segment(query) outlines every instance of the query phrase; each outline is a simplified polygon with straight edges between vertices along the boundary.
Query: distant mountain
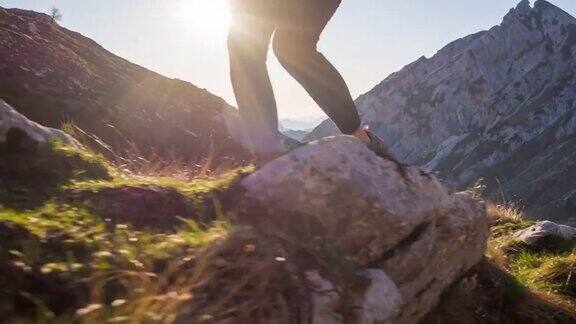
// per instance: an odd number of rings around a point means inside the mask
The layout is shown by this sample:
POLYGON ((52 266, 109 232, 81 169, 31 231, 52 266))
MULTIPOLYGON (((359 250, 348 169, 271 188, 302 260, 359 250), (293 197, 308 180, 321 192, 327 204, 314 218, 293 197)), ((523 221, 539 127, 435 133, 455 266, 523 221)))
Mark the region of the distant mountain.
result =
POLYGON ((283 129, 282 128, 281 133, 290 138, 294 139, 298 141, 303 141, 310 133, 311 132, 300 130, 283 129))
POLYGON ((280 132, 286 136, 293 139, 300 141, 304 141, 307 136, 313 131, 315 127, 319 125, 324 119, 324 117, 303 117, 301 118, 287 118, 279 120, 279 124, 280 132))
POLYGON ((119 151, 136 148, 144 154, 156 153, 161 155, 192 160, 212 153, 218 159, 242 159, 247 153, 232 140, 229 130, 237 126, 237 111, 220 98, 187 82, 164 77, 112 54, 90 39, 62 27, 45 14, 16 9, 5 9, 0 7, 0 97, 31 119, 47 126, 58 127, 64 120, 72 120, 83 129, 95 134, 119 151))
MULTIPOLYGON (((537 0, 532 8, 528 0, 524 0, 507 14, 501 24, 490 29, 460 39, 446 46, 431 58, 423 57, 388 77, 380 84, 357 100, 363 120, 390 143, 393 152, 408 163, 426 165, 447 181, 461 188, 469 185, 481 178, 485 179, 488 197, 518 201, 532 217, 554 215, 558 220, 576 216, 576 19, 547 1, 537 0)), ((312 138, 337 133, 333 123, 326 121, 313 132, 312 138)))
POLYGON ((310 132, 316 127, 323 121, 324 121, 325 117, 303 117, 299 118, 288 118, 280 119, 281 128, 293 130, 298 131, 305 131, 310 132))

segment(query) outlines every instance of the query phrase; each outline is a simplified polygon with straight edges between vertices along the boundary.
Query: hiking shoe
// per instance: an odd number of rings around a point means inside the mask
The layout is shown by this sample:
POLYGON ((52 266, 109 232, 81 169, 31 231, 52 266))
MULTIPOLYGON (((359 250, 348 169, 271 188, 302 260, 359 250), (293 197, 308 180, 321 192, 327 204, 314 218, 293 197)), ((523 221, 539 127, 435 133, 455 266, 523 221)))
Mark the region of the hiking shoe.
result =
POLYGON ((382 139, 370 131, 366 130, 367 135, 370 139, 370 143, 368 144, 368 148, 381 158, 389 160, 393 162, 403 171, 406 166, 398 160, 390 153, 382 139))

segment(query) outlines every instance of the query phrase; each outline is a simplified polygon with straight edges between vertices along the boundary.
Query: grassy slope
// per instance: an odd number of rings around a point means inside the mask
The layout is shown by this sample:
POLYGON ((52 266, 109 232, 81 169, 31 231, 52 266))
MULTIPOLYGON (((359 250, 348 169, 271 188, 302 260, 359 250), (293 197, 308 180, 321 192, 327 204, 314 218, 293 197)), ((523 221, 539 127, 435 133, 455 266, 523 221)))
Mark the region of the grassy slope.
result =
POLYGON ((494 222, 490 253, 489 255, 501 265, 510 271, 522 284, 535 290, 558 295, 567 302, 571 302, 575 307, 576 295, 576 242, 572 243, 551 241, 538 248, 529 247, 515 241, 510 235, 519 230, 524 229, 532 225, 531 221, 523 220, 521 213, 513 208, 492 206, 491 211, 494 222))
MULTIPOLYGON (((251 231, 229 225, 218 214, 217 221, 200 228, 192 220, 199 215, 185 215, 181 226, 169 232, 153 228, 143 229, 112 222, 97 214, 81 200, 67 199, 79 192, 97 193, 105 189, 144 186, 159 188, 174 188, 197 206, 213 198, 214 192, 227 190, 247 170, 238 170, 215 178, 184 181, 169 177, 138 176, 117 170, 97 155, 57 145, 51 147, 43 164, 21 166, 20 178, 0 179, 0 239, 0 318, 52 321, 62 323, 80 320, 88 323, 137 321, 154 322, 171 321, 181 313, 183 304, 187 304, 192 313, 210 321, 216 312, 238 312, 244 309, 262 309, 261 313, 290 312, 290 298, 300 298, 290 273, 273 261, 277 255, 266 238, 254 237, 251 231), (279 291, 272 299, 256 299, 260 305, 250 304, 255 293, 266 296, 270 291, 279 291), (40 171, 45 167, 59 167, 62 172, 47 175, 40 171), (33 178, 22 178, 27 174, 33 174, 33 178)), ((514 209, 492 206, 490 212, 494 220, 493 233, 487 259, 476 271, 474 293, 462 288, 466 281, 445 296, 443 303, 430 318, 430 322, 446 323, 482 320, 487 323, 514 322, 537 320, 550 323, 569 322, 574 319, 575 283, 576 254, 574 245, 552 246, 542 250, 531 250, 512 241, 511 235, 514 231, 531 226, 514 209)))
MULTIPOLYGON (((0 177, 0 287, 0 318, 70 321, 78 317, 90 320, 90 313, 99 313, 93 321, 98 322, 104 318, 133 314, 146 301, 166 293, 158 282, 151 282, 174 271, 168 267, 189 268, 204 247, 209 243, 227 236, 229 226, 218 220, 201 229, 193 220, 197 215, 184 215, 180 227, 167 233, 153 228, 135 229, 129 224, 115 224, 95 213, 86 201, 69 199, 83 192, 95 193, 112 188, 142 187, 175 189, 195 205, 210 199, 215 191, 224 191, 247 170, 239 170, 222 175, 217 178, 188 181, 165 177, 140 176, 119 172, 98 155, 57 144, 21 159, 21 152, 13 156, 3 155, 4 169, 8 170, 8 176, 0 177), (100 309, 101 304, 109 305, 108 309, 100 309)), ((143 316, 159 319, 163 316, 152 313, 143 316)))

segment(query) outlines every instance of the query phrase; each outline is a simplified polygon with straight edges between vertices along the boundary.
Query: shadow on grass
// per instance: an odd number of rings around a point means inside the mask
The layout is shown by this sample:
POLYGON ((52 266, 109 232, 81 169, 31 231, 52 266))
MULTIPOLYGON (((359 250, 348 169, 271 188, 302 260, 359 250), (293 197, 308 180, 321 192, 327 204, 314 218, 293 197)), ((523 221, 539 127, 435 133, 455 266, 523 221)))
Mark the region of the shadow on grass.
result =
POLYGON ((506 271, 490 260, 485 259, 473 272, 471 276, 465 279, 442 297, 440 306, 424 322, 428 324, 447 323, 570 323, 576 323, 576 308, 554 295, 530 290, 522 285, 519 281, 506 271))

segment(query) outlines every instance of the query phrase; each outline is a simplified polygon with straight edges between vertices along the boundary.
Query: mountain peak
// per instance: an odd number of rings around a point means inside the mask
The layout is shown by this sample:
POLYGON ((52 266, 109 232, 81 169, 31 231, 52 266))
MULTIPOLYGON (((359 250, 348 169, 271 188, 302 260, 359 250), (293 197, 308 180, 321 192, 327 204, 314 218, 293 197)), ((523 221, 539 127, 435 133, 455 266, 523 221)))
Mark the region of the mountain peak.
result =
POLYGON ((515 8, 511 9, 510 10, 506 16, 504 17, 504 21, 508 21, 513 18, 515 17, 519 17, 528 15, 533 9, 530 4, 530 0, 522 0, 515 8))
POLYGON ((523 0, 516 6, 515 10, 520 13, 527 13, 531 11, 532 9, 532 7, 530 5, 530 1, 528 0, 523 0))
POLYGON ((573 17, 562 9, 546 0, 536 0, 532 8, 529 0, 521 0, 515 8, 511 9, 505 17, 502 22, 511 24, 519 21, 525 24, 528 22, 527 18, 531 20, 531 18, 544 21, 547 17, 553 20, 558 20, 559 22, 564 24, 569 23, 573 23, 574 17, 573 17))

